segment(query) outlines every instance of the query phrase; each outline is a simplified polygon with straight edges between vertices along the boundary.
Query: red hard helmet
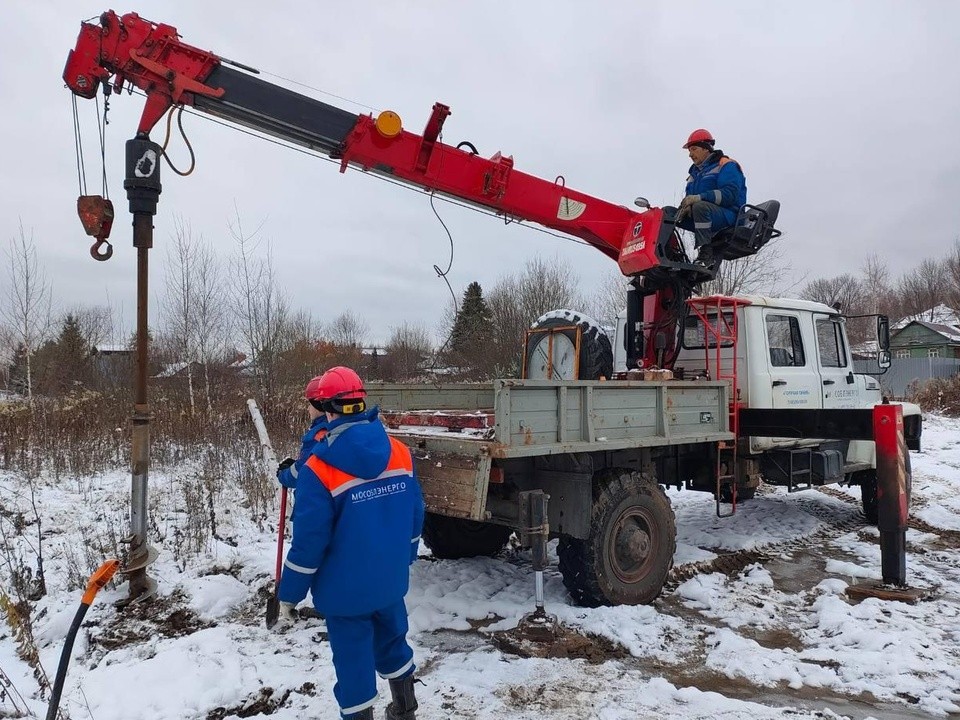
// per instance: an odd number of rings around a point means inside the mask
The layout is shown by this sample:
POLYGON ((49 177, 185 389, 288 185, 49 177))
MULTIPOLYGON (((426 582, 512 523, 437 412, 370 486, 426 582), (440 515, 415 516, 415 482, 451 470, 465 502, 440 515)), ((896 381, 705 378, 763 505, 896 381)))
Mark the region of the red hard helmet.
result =
POLYGON ((353 414, 365 411, 365 403, 363 399, 366 394, 362 381, 354 370, 342 366, 338 366, 330 369, 320 376, 315 377, 309 381, 305 389, 304 396, 315 407, 326 412, 341 414, 353 414))
POLYGON ((707 143, 712 147, 715 142, 714 138, 708 130, 701 128, 693 131, 689 136, 686 143, 683 145, 683 149, 687 149, 692 145, 696 143, 707 143))

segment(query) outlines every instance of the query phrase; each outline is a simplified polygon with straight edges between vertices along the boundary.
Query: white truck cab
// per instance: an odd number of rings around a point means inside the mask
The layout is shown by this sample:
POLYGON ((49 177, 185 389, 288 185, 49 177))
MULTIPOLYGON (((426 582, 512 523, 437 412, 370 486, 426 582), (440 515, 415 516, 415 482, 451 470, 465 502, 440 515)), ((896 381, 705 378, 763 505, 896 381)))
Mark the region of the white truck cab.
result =
MULTIPOLYGON (((738 297, 736 353, 739 401, 743 407, 785 409, 843 409, 870 408, 882 401, 880 383, 871 376, 855 373, 843 316, 835 309, 821 303, 798 299, 743 295, 738 297)), ((688 378, 705 376, 715 378, 733 375, 733 342, 721 344, 719 370, 715 342, 695 313, 690 312, 680 333, 680 349, 674 365, 675 371, 688 378)), ((825 442, 815 438, 778 438, 750 437, 748 454, 759 455, 769 450, 794 447, 815 447, 825 442)), ((873 441, 850 441, 845 451, 845 466, 875 467, 873 441)), ((626 354, 624 340, 625 311, 619 316, 614 341, 614 372, 626 372, 626 354)), ((910 403, 903 403, 904 416, 920 415, 920 407, 910 403)), ((732 326, 733 319, 729 314, 725 321, 732 326)))

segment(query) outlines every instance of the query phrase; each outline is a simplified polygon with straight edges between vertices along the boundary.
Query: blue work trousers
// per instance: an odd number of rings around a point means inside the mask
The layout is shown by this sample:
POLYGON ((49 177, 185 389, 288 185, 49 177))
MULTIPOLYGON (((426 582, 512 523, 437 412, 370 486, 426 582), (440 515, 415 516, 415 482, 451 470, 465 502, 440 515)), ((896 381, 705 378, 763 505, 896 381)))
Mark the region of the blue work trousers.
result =
POLYGON ((405 605, 402 599, 396 603, 367 615, 353 616, 326 616, 326 623, 337 679, 334 691, 341 713, 345 717, 365 709, 373 704, 377 696, 375 673, 388 680, 400 679, 414 672, 413 652, 406 640, 408 621, 405 605))
POLYGON ((695 231, 695 244, 698 248, 710 242, 716 233, 725 228, 732 227, 736 221, 737 214, 734 210, 703 201, 692 203, 689 212, 685 213, 683 219, 677 224, 682 229, 695 231))

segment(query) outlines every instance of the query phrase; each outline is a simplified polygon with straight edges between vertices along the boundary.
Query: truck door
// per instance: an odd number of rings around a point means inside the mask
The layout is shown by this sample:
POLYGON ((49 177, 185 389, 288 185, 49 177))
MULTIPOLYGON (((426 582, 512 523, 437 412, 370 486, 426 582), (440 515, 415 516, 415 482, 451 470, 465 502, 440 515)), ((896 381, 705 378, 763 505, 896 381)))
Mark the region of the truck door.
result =
POLYGON ((809 325, 809 315, 778 309, 764 310, 764 323, 767 341, 767 359, 771 389, 771 407, 780 409, 797 408, 813 409, 821 407, 821 378, 811 354, 816 351, 811 341, 804 340, 812 334, 810 327, 804 332, 803 320, 809 325))
POLYGON ((817 348, 817 356, 821 386, 822 407, 827 409, 838 408, 852 408, 857 406, 857 397, 843 323, 839 317, 825 314, 813 314, 817 348))

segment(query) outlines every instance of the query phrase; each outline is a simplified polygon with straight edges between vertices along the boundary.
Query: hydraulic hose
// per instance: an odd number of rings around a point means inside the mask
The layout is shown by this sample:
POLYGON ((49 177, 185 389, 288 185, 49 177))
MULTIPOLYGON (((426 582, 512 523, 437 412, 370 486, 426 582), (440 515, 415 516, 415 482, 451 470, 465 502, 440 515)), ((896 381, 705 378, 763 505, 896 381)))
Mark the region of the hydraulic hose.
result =
POLYGON ((49 705, 45 720, 56 720, 64 683, 76 635, 86 614, 96 595, 110 580, 116 572, 120 565, 119 560, 114 559, 104 562, 90 577, 79 607, 68 631, 61 654, 49 705))

